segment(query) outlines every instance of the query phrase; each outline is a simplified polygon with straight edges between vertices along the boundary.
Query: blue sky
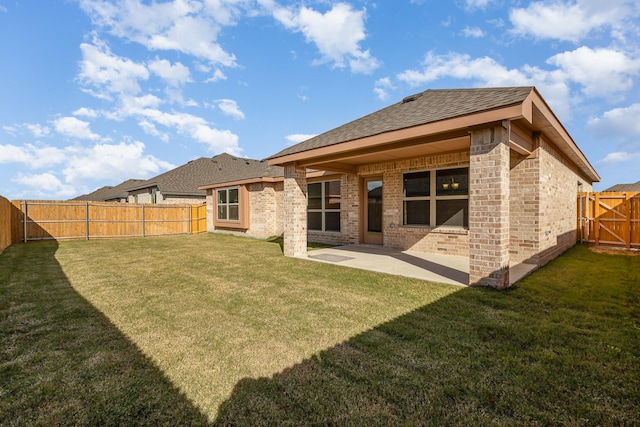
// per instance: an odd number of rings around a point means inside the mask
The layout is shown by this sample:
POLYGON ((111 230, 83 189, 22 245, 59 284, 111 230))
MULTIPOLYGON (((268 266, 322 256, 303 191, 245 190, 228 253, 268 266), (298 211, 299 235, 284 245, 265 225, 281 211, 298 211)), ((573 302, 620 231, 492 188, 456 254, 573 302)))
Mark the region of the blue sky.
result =
POLYGON ((131 0, 0 0, 0 194, 10 199, 66 199, 132 178, 149 178, 195 158, 227 152, 260 160, 292 144, 392 104, 406 96, 429 88, 485 87, 535 85, 602 177, 596 189, 640 180, 640 4, 634 0, 563 0, 541 1, 477 0, 380 0, 376 1, 192 0, 149 1, 131 0))

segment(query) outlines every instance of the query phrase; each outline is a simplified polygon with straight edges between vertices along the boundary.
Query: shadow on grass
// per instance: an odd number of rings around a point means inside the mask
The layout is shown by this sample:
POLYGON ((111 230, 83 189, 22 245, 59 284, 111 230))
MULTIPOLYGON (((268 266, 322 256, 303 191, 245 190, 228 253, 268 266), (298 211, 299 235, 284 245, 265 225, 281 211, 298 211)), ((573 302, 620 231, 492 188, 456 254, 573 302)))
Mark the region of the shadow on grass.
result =
POLYGON ((9 246, 0 257, 0 363, 0 424, 5 425, 206 425, 207 419, 164 375, 147 357, 104 316, 73 289, 55 258, 56 242, 9 246))
POLYGON ((605 259, 579 247, 527 278, 516 288, 501 292, 485 289, 467 288, 352 338, 269 378, 245 378, 237 384, 230 398, 221 405, 215 425, 224 426, 293 425, 351 425, 355 426, 434 425, 636 425, 639 414, 637 404, 640 400, 640 308, 640 262, 611 257, 605 259))

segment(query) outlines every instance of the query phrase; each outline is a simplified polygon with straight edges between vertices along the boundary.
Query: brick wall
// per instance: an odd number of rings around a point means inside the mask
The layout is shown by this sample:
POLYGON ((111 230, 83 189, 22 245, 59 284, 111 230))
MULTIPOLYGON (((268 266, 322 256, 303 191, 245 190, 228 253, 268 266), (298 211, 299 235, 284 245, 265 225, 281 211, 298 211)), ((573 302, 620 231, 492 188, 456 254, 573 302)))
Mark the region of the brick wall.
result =
POLYGON ((306 217, 307 205, 306 194, 307 190, 306 173, 306 169, 290 163, 284 165, 284 254, 287 256, 302 256, 306 254, 307 250, 307 222, 306 217))
POLYGON ((508 122, 493 127, 471 131, 470 164, 469 178, 470 182, 469 207, 469 284, 487 286, 501 289, 509 286, 509 237, 510 203, 509 198, 510 156, 508 122))
POLYGON ((577 243, 577 232, 576 228, 577 208, 577 191, 592 191, 592 185, 576 169, 574 165, 570 162, 548 141, 541 139, 539 152, 540 164, 540 192, 541 196, 540 214, 539 253, 536 260, 539 265, 543 265, 577 243), (582 184, 579 190, 578 183, 582 184))
MULTIPOLYGON (((469 165, 469 151, 464 151, 431 156, 420 157, 407 160, 361 166, 358 170, 359 177, 383 175, 383 224, 384 246, 404 250, 412 250, 424 252, 467 256, 469 247, 468 232, 462 229, 431 229, 427 227, 402 226, 403 204, 403 173, 418 170, 427 170, 446 167, 465 166, 469 165)), ((358 224, 351 225, 349 239, 359 241, 359 237, 355 238, 351 230, 355 229, 359 230, 360 211, 355 209, 359 204, 357 200, 354 204, 353 195, 350 200, 346 201, 346 206, 352 211, 347 214, 351 220, 357 218, 358 224)))
POLYGON ((537 154, 529 158, 512 151, 511 156, 510 185, 510 246, 509 251, 511 263, 520 263, 525 261, 531 263, 537 263, 537 256, 539 252, 540 221, 540 185, 539 181, 540 173, 540 160, 537 154))
POLYGON ((284 182, 266 183, 258 183, 248 184, 247 188, 249 195, 249 228, 245 230, 220 227, 215 227, 213 220, 215 214, 214 209, 215 204, 213 199, 215 191, 211 190, 207 190, 207 231, 265 239, 270 237, 282 235, 284 230, 284 182))

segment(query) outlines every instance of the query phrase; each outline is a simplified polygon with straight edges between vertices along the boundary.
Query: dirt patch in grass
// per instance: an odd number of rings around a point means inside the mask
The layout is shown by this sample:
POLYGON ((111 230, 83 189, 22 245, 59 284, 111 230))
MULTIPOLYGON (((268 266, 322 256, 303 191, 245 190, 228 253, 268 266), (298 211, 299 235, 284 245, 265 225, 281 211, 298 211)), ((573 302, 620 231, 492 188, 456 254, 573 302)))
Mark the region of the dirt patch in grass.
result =
POLYGON ((593 246, 589 246, 589 250, 595 253, 604 254, 614 255, 629 256, 640 256, 640 249, 632 249, 612 247, 602 246, 595 246, 591 245, 593 246))

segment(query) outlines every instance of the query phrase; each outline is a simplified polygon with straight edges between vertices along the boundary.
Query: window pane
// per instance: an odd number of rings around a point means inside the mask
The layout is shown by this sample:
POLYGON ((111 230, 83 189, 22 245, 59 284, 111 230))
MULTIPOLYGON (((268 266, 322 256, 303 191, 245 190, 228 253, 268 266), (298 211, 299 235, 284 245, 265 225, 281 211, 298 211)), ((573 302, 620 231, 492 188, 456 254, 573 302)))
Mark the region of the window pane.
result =
POLYGON ((405 173, 404 176, 404 193, 405 197, 409 197, 430 196, 430 171, 425 172, 405 173))
POLYGON ((219 190, 217 191, 218 195, 218 204, 223 204, 227 203, 227 190, 219 190))
POLYGON ((307 217, 308 222, 307 226, 308 230, 321 231, 322 231, 322 213, 320 212, 308 212, 307 217))
POLYGON ((239 206, 237 205, 229 205, 229 211, 228 209, 229 215, 229 220, 239 220, 239 206))
POLYGON ((308 209, 322 209, 322 193, 321 195, 322 187, 322 183, 312 183, 307 185, 308 203, 308 209))
POLYGON ((438 200, 436 203, 436 225, 438 226, 442 225, 451 226, 468 227, 468 202, 467 198, 462 200, 438 200))
POLYGON ((404 202, 404 225, 415 225, 430 226, 430 202, 427 200, 410 200, 404 202))
POLYGON ((325 215, 325 231, 340 231, 340 213, 338 212, 326 212, 325 215))
POLYGON ((325 209, 340 209, 341 189, 340 190, 341 185, 340 181, 330 181, 325 183, 325 209))
POLYGON ((458 168, 456 169, 448 169, 436 171, 436 195, 440 196, 453 195, 468 195, 469 168, 458 168))
POLYGON ((228 190, 229 194, 228 202, 231 203, 238 203, 239 201, 238 194, 239 196, 239 191, 236 187, 235 189, 230 189, 228 190))
POLYGON ((226 220, 227 218, 227 206, 225 205, 218 205, 218 219, 221 220, 226 220))
POLYGON ((367 232, 382 232, 382 224, 383 182, 379 180, 367 181, 367 189, 368 193, 367 198, 367 232))

